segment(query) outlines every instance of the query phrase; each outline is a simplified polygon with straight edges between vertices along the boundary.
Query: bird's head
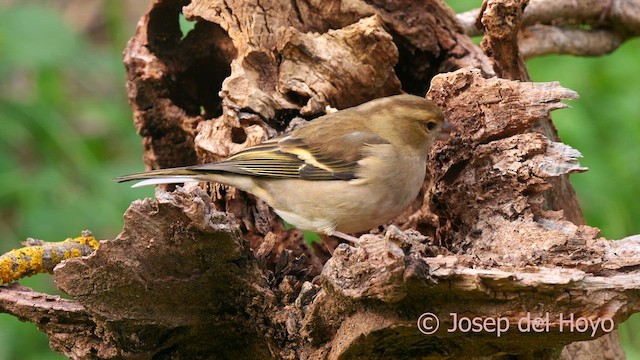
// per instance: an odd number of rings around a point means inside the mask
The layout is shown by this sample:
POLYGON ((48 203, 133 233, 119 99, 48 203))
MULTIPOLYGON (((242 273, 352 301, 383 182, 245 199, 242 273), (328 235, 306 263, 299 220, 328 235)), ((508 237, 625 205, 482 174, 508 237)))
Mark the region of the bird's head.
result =
POLYGON ((403 94, 374 100, 364 105, 362 109, 366 114, 363 118, 367 119, 367 126, 373 131, 394 145, 411 148, 417 151, 427 151, 434 140, 446 139, 454 128, 451 124, 445 121, 442 111, 431 101, 414 95, 403 94))

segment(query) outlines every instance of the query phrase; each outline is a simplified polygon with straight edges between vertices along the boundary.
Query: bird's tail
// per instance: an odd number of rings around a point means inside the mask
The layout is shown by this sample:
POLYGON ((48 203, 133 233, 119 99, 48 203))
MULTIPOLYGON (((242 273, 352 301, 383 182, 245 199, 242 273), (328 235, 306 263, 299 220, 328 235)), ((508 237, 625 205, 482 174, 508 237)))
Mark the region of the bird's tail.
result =
POLYGON ((119 183, 139 180, 136 184, 132 185, 132 187, 139 187, 149 185, 168 184, 205 181, 207 180, 202 178, 202 173, 197 172, 185 167, 180 168, 162 169, 127 175, 118 177, 113 180, 119 183))

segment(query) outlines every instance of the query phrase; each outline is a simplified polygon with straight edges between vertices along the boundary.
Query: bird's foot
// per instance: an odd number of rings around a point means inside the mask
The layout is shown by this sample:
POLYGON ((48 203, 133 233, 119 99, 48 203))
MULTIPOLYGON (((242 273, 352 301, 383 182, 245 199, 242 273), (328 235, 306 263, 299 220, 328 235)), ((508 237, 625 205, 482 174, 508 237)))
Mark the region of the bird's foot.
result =
POLYGON ((337 237, 345 240, 350 242, 354 244, 359 244, 360 240, 360 239, 342 232, 336 231, 332 231, 332 232, 328 234, 328 235, 337 237))

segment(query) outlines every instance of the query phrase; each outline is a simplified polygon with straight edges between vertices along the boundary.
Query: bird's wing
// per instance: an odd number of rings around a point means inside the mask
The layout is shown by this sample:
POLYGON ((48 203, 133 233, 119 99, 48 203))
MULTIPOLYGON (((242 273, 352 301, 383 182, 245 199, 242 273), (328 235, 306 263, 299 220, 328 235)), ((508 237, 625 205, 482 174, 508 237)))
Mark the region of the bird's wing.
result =
POLYGON ((274 138, 235 154, 225 161, 188 167, 191 171, 220 171, 255 176, 261 176, 273 178, 298 178, 308 180, 348 180, 357 178, 359 164, 358 160, 363 158, 363 149, 368 145, 386 143, 386 141, 375 134, 369 132, 355 131, 349 131, 342 135, 330 132, 329 128, 314 126, 304 132, 296 131, 287 136, 274 138))

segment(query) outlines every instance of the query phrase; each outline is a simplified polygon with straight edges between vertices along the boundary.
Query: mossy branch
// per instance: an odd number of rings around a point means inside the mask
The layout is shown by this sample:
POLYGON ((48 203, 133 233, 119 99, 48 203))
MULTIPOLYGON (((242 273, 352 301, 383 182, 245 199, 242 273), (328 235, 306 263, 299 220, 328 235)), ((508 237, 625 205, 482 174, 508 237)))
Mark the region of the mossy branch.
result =
POLYGON ((68 238, 63 241, 57 242, 47 242, 35 239, 28 239, 23 243, 24 247, 12 250, 0 256, 0 285, 10 283, 35 274, 47 272, 52 273, 55 266, 67 259, 80 257, 89 255, 98 248, 99 243, 92 235, 90 231, 84 231, 80 237, 72 238, 68 238))

